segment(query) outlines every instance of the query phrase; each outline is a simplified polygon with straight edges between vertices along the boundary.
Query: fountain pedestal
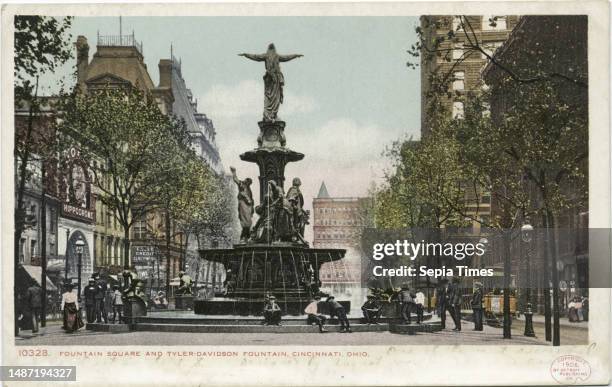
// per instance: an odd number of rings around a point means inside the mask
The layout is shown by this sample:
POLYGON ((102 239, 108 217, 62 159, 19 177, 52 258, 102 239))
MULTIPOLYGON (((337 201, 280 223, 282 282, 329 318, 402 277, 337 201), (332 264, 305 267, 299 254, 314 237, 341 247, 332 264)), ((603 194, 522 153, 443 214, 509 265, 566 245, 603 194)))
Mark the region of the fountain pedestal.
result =
MULTIPOLYGON (((286 243, 275 243, 271 244, 239 244, 230 249, 212 249, 200 250, 200 257, 209 261, 221 263, 229 274, 227 280, 230 285, 227 296, 221 299, 193 301, 195 314, 224 315, 260 315, 267 295, 274 295, 284 314, 301 315, 305 307, 311 300, 313 295, 318 292, 320 267, 324 263, 331 262, 344 258, 345 249, 313 249, 302 244, 286 243)), ((341 302, 350 311, 350 302, 341 302)))

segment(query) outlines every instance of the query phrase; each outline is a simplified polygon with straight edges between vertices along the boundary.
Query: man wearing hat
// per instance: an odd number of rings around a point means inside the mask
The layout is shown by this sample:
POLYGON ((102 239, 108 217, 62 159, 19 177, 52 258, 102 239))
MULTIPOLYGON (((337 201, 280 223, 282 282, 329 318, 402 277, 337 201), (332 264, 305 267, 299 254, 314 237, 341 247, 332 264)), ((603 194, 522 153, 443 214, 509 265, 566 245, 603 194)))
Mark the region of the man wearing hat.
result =
POLYGON ((447 307, 450 313, 452 318, 455 325, 454 331, 461 332, 461 305, 462 297, 461 292, 459 286, 460 281, 458 277, 453 277, 449 286, 448 286, 446 295, 447 297, 447 307))
POLYGON ((270 295, 264 307, 264 325, 275 325, 280 326, 281 316, 281 311, 280 307, 276 302, 276 296, 270 295))
POLYGON ((32 332, 37 333, 38 331, 42 305, 42 289, 35 281, 31 281, 31 286, 27 290, 27 298, 26 298, 31 315, 32 323, 32 332))
POLYGON ((91 323, 95 322, 96 314, 96 299, 97 287, 95 284, 95 279, 93 278, 88 279, 88 284, 83 291, 83 293, 85 300, 86 312, 87 322, 91 323))
POLYGON ((307 306, 304 311, 308 316, 307 323, 312 324, 316 323, 319 327, 319 333, 323 333, 328 331, 324 329, 324 325, 326 321, 326 317, 318 312, 318 307, 321 297, 317 295, 307 306))
POLYGON ((340 303, 335 300, 335 297, 330 295, 326 301, 329 307, 331 316, 336 315, 341 325, 341 332, 345 332, 352 333, 352 331, 350 328, 350 324, 346 312, 344 308, 340 303))
POLYGON ((474 329, 472 330, 479 331, 483 331, 483 309, 482 305, 483 297, 483 285, 479 282, 474 282, 474 290, 472 295, 471 304, 472 309, 473 313, 474 329))
POLYGON ((438 315, 441 321, 441 328, 445 329, 446 314, 447 298, 447 294, 448 280, 443 278, 438 281, 438 286, 436 290, 436 306, 438 315))
POLYGON ((95 281, 96 289, 95 299, 96 301, 96 322, 101 323, 108 323, 108 315, 106 311, 105 299, 108 286, 106 282, 101 278, 99 273, 97 272, 92 275, 95 281))
POLYGON ((401 288, 398 298, 400 303, 401 309, 401 315, 404 323, 411 324, 411 312, 414 308, 414 297, 410 292, 408 286, 404 284, 401 288))
POLYGON ((367 324, 369 325, 374 324, 379 325, 378 320, 382 312, 382 306, 380 302, 376 296, 372 295, 368 295, 366 301, 361 308, 362 311, 367 324))

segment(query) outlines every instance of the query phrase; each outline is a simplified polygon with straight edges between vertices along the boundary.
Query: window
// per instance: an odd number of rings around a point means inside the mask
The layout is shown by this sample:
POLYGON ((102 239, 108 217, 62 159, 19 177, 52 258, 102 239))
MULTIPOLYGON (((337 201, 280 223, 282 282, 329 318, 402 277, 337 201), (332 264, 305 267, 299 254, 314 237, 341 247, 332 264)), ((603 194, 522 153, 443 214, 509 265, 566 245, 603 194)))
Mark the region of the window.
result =
MULTIPOLYGON (((484 50, 488 55, 492 57, 495 53, 497 49, 503 45, 503 41, 495 41, 491 42, 486 42, 482 43, 483 52, 484 50)), ((481 55, 483 59, 488 58, 486 57, 488 56, 483 53, 481 55)))
POLYGON ((146 223, 143 219, 136 221, 133 227, 134 231, 133 230, 134 235, 134 239, 144 239, 146 238, 147 228, 146 223))
POLYGON ((105 242, 105 238, 104 236, 100 236, 100 243, 99 254, 102 260, 102 262, 106 263, 110 263, 106 260, 105 248, 104 250, 105 242))
POLYGON ((463 43, 455 43, 452 53, 452 59, 461 59, 464 53, 464 50, 463 43))
POLYGON ((463 71, 458 71, 453 73, 453 90, 459 90, 461 91, 465 89, 465 72, 463 71))
POLYGON ((93 251, 94 259, 98 265, 102 264, 102 262, 98 256, 98 235, 96 234, 94 234, 93 245, 93 251))
POLYGON ((30 246, 30 257, 31 261, 32 259, 36 254, 36 241, 34 240, 32 240, 30 246))
POLYGON ((108 237, 107 240, 107 244, 106 248, 107 252, 107 256, 111 261, 114 265, 115 261, 114 258, 112 254, 112 241, 111 237, 108 237))
POLYGON ((505 16, 484 15, 482 19, 482 31, 503 30, 507 30, 507 20, 505 16))
POLYGON ((462 21, 460 16, 453 16, 452 27, 454 32, 455 31, 462 31, 463 29, 462 21))
POLYGON ((20 263, 24 263, 25 259, 24 255, 25 241, 26 241, 25 238, 21 238, 20 242, 19 253, 19 259, 20 263))
POLYGON ((460 101, 454 101, 453 104, 452 117, 455 119, 463 119, 464 117, 464 103, 460 101))

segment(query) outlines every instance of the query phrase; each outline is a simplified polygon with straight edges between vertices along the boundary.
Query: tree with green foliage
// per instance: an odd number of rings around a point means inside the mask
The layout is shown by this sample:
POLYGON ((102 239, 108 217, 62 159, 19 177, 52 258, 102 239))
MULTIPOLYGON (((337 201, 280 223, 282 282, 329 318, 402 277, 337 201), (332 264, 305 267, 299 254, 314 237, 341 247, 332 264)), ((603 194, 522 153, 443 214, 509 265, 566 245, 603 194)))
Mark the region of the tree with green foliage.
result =
POLYGON ((187 137, 183 124, 178 121, 161 113, 153 98, 145 98, 140 91, 133 89, 128 90, 108 88, 86 94, 76 93, 64 99, 61 109, 62 114, 60 128, 64 141, 73 143, 80 152, 81 159, 88 164, 88 169, 92 175, 91 181, 99 191, 98 199, 111 211, 115 213, 124 233, 124 268, 129 269, 130 230, 135 222, 146 218, 146 215, 160 207, 160 187, 174 181, 176 164, 183 154, 175 152, 180 143, 183 147, 187 137))
MULTIPOLYGON (((17 282, 17 268, 19 264, 19 244, 25 225, 24 195, 27 183, 33 178, 29 166, 33 163, 41 163, 41 181, 43 189, 43 204, 44 204, 45 164, 55 156, 55 140, 53 130, 48 130, 49 124, 41 116, 39 95, 39 78, 42 74, 52 72, 72 56, 69 31, 72 21, 72 17, 58 18, 42 16, 16 15, 14 21, 14 94, 16 107, 25 106, 28 110, 25 129, 15 128, 15 144, 14 153, 18 170, 16 178, 16 197, 14 235, 14 260, 15 270, 14 286, 17 282)), ((46 291, 46 243, 43 236, 42 246, 43 266, 42 282, 44 295, 46 291)), ((44 205, 42 209, 41 222, 46 222, 44 205)), ((17 311, 17 291, 14 287, 15 309, 17 311)), ((19 333, 16 317, 15 315, 15 336, 19 333)), ((43 303, 43 326, 45 326, 45 306, 43 303)))

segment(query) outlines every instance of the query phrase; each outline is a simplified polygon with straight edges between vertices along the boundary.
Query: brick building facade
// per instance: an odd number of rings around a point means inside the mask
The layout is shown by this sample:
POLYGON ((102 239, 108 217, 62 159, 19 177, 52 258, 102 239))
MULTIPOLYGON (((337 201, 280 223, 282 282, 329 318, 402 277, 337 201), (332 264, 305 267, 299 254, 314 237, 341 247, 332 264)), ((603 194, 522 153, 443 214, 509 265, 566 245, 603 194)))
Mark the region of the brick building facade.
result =
POLYGON ((351 299, 353 308, 360 308, 365 292, 361 287, 361 259, 360 250, 361 234, 364 227, 363 210, 364 202, 369 201, 369 198, 348 197, 331 197, 323 181, 316 199, 313 199, 313 248, 340 248, 348 250, 343 260, 323 264, 320 271, 320 279, 322 283, 322 290, 336 295, 351 299))

